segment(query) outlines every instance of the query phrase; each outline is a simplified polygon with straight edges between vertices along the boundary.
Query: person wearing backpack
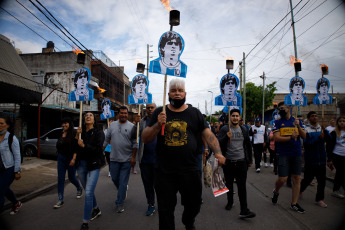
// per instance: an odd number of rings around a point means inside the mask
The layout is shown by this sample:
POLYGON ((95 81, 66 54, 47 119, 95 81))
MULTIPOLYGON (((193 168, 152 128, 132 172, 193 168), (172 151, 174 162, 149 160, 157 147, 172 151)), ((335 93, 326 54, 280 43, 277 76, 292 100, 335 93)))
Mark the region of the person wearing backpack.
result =
POLYGON ((21 156, 19 143, 18 139, 14 136, 13 131, 12 122, 10 118, 4 116, 0 116, 0 211, 3 209, 5 201, 5 197, 12 202, 13 206, 10 214, 13 215, 17 214, 22 204, 16 197, 10 187, 14 179, 19 180, 21 177, 20 170, 21 162, 21 156))

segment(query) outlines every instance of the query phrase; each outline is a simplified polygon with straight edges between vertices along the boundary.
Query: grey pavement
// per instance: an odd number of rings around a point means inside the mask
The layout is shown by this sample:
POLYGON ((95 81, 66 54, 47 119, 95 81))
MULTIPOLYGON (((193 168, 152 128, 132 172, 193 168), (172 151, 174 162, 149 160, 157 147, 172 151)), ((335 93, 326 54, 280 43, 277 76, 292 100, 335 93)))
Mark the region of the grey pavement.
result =
MULTIPOLYGON (((231 211, 226 211, 224 207, 226 203, 226 195, 215 198, 210 189, 203 189, 203 203, 200 214, 196 218, 196 229, 215 229, 219 230, 232 229, 313 229, 344 229, 345 201, 330 196, 332 183, 328 182, 325 192, 325 201, 328 205, 327 209, 315 206, 314 201, 317 186, 309 186, 304 193, 304 198, 299 204, 306 210, 306 214, 300 214, 291 210, 289 206, 291 198, 291 189, 285 186, 281 189, 278 205, 271 204, 271 195, 276 177, 273 173, 271 168, 262 168, 261 173, 256 173, 253 167, 248 172, 247 188, 248 202, 248 207, 258 215, 252 219, 242 220, 238 218, 240 210, 237 194, 234 195, 235 205, 231 211)), ((65 190, 65 204, 60 209, 54 210, 53 205, 57 202, 56 175, 56 161, 34 159, 23 164, 23 178, 15 183, 13 187, 17 186, 21 183, 32 184, 32 187, 39 186, 35 191, 27 192, 22 192, 21 200, 23 201, 23 206, 18 214, 14 216, 9 215, 9 208, 1 213, 1 229, 79 229, 83 218, 84 196, 80 200, 76 199, 76 189, 71 183, 66 183, 65 190), (35 170, 36 176, 28 176, 34 174, 35 170)), ((96 189, 97 201, 102 212, 101 216, 90 223, 90 229, 145 230, 153 230, 158 229, 158 214, 148 217, 144 215, 147 207, 146 200, 140 174, 131 174, 129 184, 128 197, 125 204, 125 212, 120 214, 115 212, 116 189, 108 175, 108 171, 106 167, 102 169, 96 189)), ((178 200, 175 213, 176 230, 184 229, 181 219, 183 208, 178 200)))

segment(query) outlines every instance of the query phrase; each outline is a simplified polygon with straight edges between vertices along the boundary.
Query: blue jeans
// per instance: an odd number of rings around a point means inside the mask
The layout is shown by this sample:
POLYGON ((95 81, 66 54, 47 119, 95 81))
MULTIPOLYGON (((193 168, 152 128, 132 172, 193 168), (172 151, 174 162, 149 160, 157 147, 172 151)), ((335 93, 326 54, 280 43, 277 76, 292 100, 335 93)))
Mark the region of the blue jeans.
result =
POLYGON ((92 171, 88 171, 87 168, 87 163, 85 160, 81 160, 77 169, 79 179, 85 191, 85 196, 84 215, 83 222, 89 222, 92 212, 93 209, 98 207, 95 195, 94 193, 97 182, 99 177, 100 169, 96 169, 92 171))
POLYGON ((82 189, 76 177, 76 170, 75 166, 69 166, 69 164, 72 158, 72 156, 68 156, 60 154, 58 154, 57 168, 58 174, 58 199, 61 201, 65 200, 64 199, 64 185, 65 181, 66 169, 68 172, 68 178, 69 180, 77 189, 79 191, 82 189))
POLYGON ((131 166, 130 162, 121 162, 111 161, 110 164, 110 171, 112 180, 114 184, 118 190, 117 197, 117 201, 116 199, 115 203, 117 206, 122 205, 124 205, 124 200, 126 196, 128 182, 129 180, 131 166))
MULTIPOLYGON (((0 171, 0 211, 1 211, 4 205, 5 201, 5 197, 9 191, 8 191, 14 179, 14 166, 0 171)), ((11 202, 13 202, 12 199, 11 202)), ((13 192, 12 193, 14 196, 13 192)))

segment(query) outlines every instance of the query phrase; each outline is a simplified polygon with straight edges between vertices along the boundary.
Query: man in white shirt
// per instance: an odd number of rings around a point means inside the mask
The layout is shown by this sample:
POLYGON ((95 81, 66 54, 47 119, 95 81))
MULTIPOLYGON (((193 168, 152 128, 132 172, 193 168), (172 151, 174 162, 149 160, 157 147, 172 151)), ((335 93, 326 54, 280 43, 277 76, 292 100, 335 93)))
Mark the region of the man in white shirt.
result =
POLYGON ((267 134, 265 126, 261 124, 260 118, 256 118, 255 121, 255 125, 252 125, 250 128, 249 135, 253 136, 253 147, 254 151, 255 163, 256 172, 259 173, 260 173, 260 162, 261 164, 263 150, 266 144, 267 138, 267 134))

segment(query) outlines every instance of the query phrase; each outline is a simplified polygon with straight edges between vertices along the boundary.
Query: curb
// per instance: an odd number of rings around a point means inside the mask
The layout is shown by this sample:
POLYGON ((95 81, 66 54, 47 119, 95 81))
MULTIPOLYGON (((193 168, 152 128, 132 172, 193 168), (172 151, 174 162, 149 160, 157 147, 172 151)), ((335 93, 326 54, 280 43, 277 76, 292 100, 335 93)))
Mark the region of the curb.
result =
MULTIPOLYGON (((53 189, 57 187, 57 182, 50 184, 44 187, 32 192, 26 195, 20 196, 22 197, 17 197, 17 200, 23 203, 24 203, 34 198, 47 192, 52 190, 53 189)), ((12 208, 12 204, 13 203, 9 202, 8 203, 4 205, 3 210, 7 210, 12 208)), ((68 179, 67 181, 66 179, 65 183, 67 182, 69 183, 68 179)))

